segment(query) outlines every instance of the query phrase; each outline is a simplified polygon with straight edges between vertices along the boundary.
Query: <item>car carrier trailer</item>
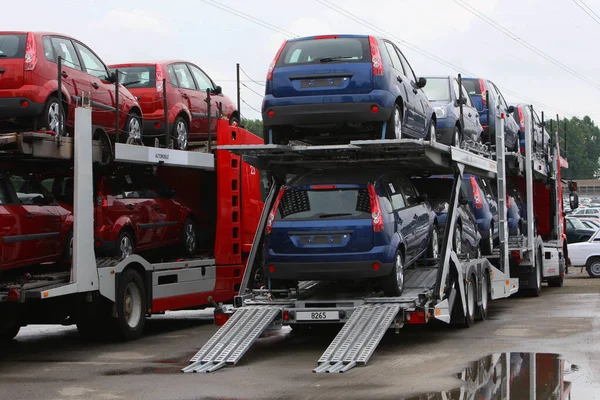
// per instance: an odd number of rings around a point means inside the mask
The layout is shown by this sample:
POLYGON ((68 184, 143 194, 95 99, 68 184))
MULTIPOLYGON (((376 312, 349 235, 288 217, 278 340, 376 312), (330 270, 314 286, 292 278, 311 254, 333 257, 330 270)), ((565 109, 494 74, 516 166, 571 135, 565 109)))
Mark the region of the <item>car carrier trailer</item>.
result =
MULTIPOLYGON (((0 162, 17 162, 22 170, 28 166, 39 168, 50 163, 62 163, 65 168, 74 165, 74 200, 73 259, 69 266, 63 268, 44 265, 19 269, 16 274, 0 274, 0 338, 10 339, 17 335, 21 327, 30 324, 76 324, 81 333, 87 336, 119 336, 125 339, 135 339, 141 336, 146 316, 170 310, 201 308, 221 302, 231 302, 240 287, 246 260, 262 208, 260 171, 242 161, 241 157, 224 150, 215 154, 121 144, 115 144, 114 164, 141 164, 169 169, 178 178, 178 170, 202 170, 216 177, 216 185, 201 195, 215 197, 217 216, 214 253, 196 257, 153 262, 139 255, 131 255, 123 260, 95 257, 94 240, 93 170, 95 163, 106 162, 100 143, 92 138, 92 109, 80 106, 75 112, 75 140, 45 132, 27 132, 0 136, 0 162)), ((217 142, 221 144, 242 143, 262 143, 262 139, 241 128, 229 126, 227 121, 219 120, 217 124, 217 142)))
MULTIPOLYGON (((399 329, 406 324, 422 324, 434 319, 448 323, 452 322, 468 327, 473 325, 475 318, 487 319, 488 300, 510 297, 519 290, 519 279, 511 276, 509 257, 506 199, 506 175, 504 137, 500 134, 496 139, 496 148, 491 157, 479 154, 479 145, 475 151, 427 141, 406 139, 353 141, 346 145, 300 146, 265 145, 251 146, 224 146, 220 148, 242 156, 245 161, 272 174, 272 186, 261 217, 240 290, 234 301, 234 307, 225 313, 231 317, 196 354, 183 372, 213 372, 223 367, 236 365, 258 337, 266 330, 288 325, 295 329, 310 326, 317 328, 326 324, 343 324, 340 331, 319 359, 314 372, 345 372, 358 365, 366 365, 387 329, 399 329), (405 287, 401 297, 383 297, 378 293, 341 293, 329 290, 326 282, 300 282, 297 287, 286 290, 256 287, 255 280, 263 267, 262 252, 266 222, 277 193, 289 176, 318 168, 341 168, 348 166, 382 166, 415 175, 453 174, 454 180, 439 259, 426 260, 412 269, 405 269, 405 287), (496 179, 498 187, 500 248, 494 255, 473 259, 458 256, 452 249, 453 236, 461 182, 464 172, 496 179)), ((505 113, 497 112, 497 131, 504 132, 505 113)), ((529 219, 529 231, 533 231, 533 219, 529 219)), ((531 168, 532 163, 526 163, 524 169, 531 168)))

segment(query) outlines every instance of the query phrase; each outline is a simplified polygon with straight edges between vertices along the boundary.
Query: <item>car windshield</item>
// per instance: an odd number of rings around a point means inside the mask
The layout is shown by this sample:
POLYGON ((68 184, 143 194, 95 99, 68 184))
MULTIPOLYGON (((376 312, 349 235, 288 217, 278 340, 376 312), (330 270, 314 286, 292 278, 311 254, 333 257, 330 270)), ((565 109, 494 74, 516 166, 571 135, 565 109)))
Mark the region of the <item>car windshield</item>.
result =
POLYGON ((574 229, 587 229, 585 225, 582 222, 575 218, 568 219, 568 221, 573 225, 574 229))
POLYGON ((281 56, 278 61, 278 66, 306 64, 367 62, 371 62, 369 42, 367 38, 356 37, 354 38, 342 38, 312 39, 293 41, 289 41, 285 46, 281 56))
POLYGON ((313 190, 294 188, 287 188, 280 201, 276 218, 282 220, 307 220, 326 219, 370 218, 370 200, 368 192, 366 188, 313 190))
POLYGON ((427 78, 427 83, 423 89, 425 93, 430 101, 451 101, 449 78, 427 78))
POLYGON ((150 88, 155 87, 155 66, 135 66, 133 67, 122 67, 118 68, 119 72, 119 82, 129 89, 138 88, 150 88))
POLYGON ((2 34, 0 37, 0 58, 24 58, 25 53, 26 34, 2 34))

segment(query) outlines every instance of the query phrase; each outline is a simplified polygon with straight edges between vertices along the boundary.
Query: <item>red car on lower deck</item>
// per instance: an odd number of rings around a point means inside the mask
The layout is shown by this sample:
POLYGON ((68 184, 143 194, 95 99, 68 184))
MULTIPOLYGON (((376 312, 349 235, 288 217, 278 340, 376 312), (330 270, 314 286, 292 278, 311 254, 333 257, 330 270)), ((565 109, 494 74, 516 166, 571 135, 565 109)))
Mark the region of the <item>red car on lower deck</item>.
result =
POLYGON ((200 68, 191 62, 176 60, 163 61, 116 64, 109 66, 114 70, 118 70, 120 82, 126 86, 133 95, 137 97, 142 108, 144 121, 144 136, 149 139, 160 136, 163 142, 166 131, 171 135, 175 148, 185 150, 191 141, 204 140, 208 139, 208 122, 207 89, 211 94, 211 131, 215 136, 219 105, 223 114, 220 118, 226 118, 232 124, 240 121, 239 112, 231 99, 224 95, 221 88, 200 68), (167 126, 165 126, 165 100, 167 109, 167 126))

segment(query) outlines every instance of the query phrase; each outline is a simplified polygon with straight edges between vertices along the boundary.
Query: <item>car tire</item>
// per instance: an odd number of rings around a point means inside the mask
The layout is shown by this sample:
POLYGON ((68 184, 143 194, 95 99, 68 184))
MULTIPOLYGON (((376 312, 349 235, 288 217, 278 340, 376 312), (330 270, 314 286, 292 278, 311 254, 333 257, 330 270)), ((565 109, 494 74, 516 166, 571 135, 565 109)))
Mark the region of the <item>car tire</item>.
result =
POLYGON ((172 129, 172 135, 173 148, 180 150, 187 150, 189 143, 189 125, 186 120, 182 116, 178 116, 176 119, 172 129))
POLYGON ((456 224, 455 233, 454 231, 453 240, 453 249, 455 253, 459 256, 462 254, 462 228, 460 224, 456 224))
POLYGON ((595 257, 595 258, 590 259, 586 264, 586 270, 589 276, 593 278, 600 278, 600 258, 595 257))
POLYGON ((383 278, 382 283, 382 288, 385 296, 392 297, 396 297, 401 296, 404 289, 404 257, 401 251, 397 251, 391 273, 387 276, 383 278))
POLYGON ((455 126, 453 132, 451 145, 456 147, 460 148, 462 143, 462 135, 460 130, 458 126, 455 126))
POLYGON ((133 237, 131 233, 127 231, 122 231, 119 235, 117 241, 117 245, 116 252, 115 256, 121 260, 124 259, 130 255, 134 254, 135 248, 135 242, 133 237))
POLYGON ((236 122, 239 127, 240 123, 240 119, 236 116, 232 116, 229 121, 229 125, 234 125, 236 122))
POLYGON ((427 250, 427 257, 430 258, 437 259, 439 256, 439 244, 437 227, 434 225, 431 230, 430 235, 429 242, 427 250))
POLYGON ((71 229, 68 233, 65 240, 62 258, 65 261, 71 261, 73 257, 73 230, 71 229))
POLYGON ((403 126, 402 117, 403 117, 401 108, 398 104, 394 104, 390 117, 387 123, 386 132, 386 139, 403 139, 403 126))
POLYGON ((481 249, 483 254, 486 255, 492 255, 493 253, 493 228, 491 224, 490 227, 488 231, 488 238, 484 239, 481 243, 481 249))
POLYGON ((143 135, 142 128, 142 119, 138 114, 134 113, 130 113, 128 116, 124 126, 124 134, 120 135, 120 139, 123 143, 130 144, 142 144, 143 135))
POLYGON ((129 267, 122 272, 118 285, 116 301, 116 306, 118 325, 118 333, 121 339, 128 340, 134 340, 140 338, 143 332, 146 320, 146 292, 144 282, 139 273, 129 267))
POLYGON ((66 114, 64 110, 63 105, 59 102, 58 98, 54 96, 50 96, 46 102, 42 113, 38 119, 38 123, 37 124, 39 128, 44 128, 48 130, 52 131, 58 134, 57 130, 58 126, 59 117, 63 118, 60 131, 60 136, 66 136, 65 124, 66 120, 66 114))
POLYGON ((190 256, 194 254, 198 246, 198 237, 196 227, 194 221, 189 216, 185 221, 183 227, 182 233, 181 240, 182 249, 186 255, 190 256))

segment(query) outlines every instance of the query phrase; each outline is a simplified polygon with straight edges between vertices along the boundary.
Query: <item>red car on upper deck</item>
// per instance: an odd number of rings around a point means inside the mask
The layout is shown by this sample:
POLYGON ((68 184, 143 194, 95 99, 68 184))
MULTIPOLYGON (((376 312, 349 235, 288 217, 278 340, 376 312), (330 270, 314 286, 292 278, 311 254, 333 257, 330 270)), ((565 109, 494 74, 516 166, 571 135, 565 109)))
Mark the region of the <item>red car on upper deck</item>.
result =
MULTIPOLYGON (((59 114, 64 118, 60 133, 73 132, 75 107, 83 95, 89 96, 93 107, 92 120, 94 125, 102 127, 110 134, 115 135, 115 76, 92 50, 81 42, 62 34, 33 32, 0 32, 0 132, 11 132, 16 130, 45 128, 57 132, 59 124, 59 114), (62 58, 61 88, 59 92, 57 59, 62 58), (59 101, 59 93, 62 93, 62 101, 59 101)), ((119 127, 124 141, 129 138, 141 140, 142 116, 141 110, 136 100, 123 85, 119 85, 119 127)))
POLYGON ((146 138, 161 137, 164 141, 165 128, 171 135, 175 148, 186 150, 190 141, 208 139, 207 88, 211 93, 211 132, 216 135, 216 124, 219 102, 222 106, 223 118, 227 118, 231 124, 240 121, 239 113, 232 100, 223 94, 221 87, 216 85, 208 75, 200 68, 194 64, 187 61, 177 60, 116 64, 109 66, 114 70, 119 70, 119 79, 138 99, 142 107, 144 122, 144 133, 146 138), (168 125, 165 126, 164 97, 166 97, 168 113, 168 125), (163 88, 163 78, 167 86, 163 88))

